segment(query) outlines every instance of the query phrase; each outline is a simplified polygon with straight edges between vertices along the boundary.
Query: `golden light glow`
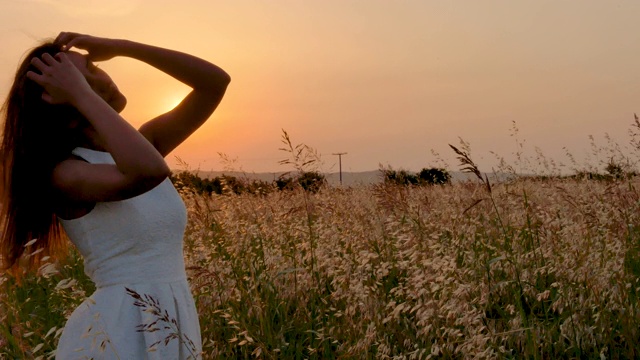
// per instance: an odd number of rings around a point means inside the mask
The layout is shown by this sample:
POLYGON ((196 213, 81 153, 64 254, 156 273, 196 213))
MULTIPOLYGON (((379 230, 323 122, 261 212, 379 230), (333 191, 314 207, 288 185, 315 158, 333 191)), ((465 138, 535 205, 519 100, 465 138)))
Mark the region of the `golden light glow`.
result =
POLYGON ((180 104, 184 98, 184 94, 176 94, 174 95, 169 97, 164 101, 162 101, 160 107, 159 105, 158 109, 160 113, 164 113, 172 110, 180 104))

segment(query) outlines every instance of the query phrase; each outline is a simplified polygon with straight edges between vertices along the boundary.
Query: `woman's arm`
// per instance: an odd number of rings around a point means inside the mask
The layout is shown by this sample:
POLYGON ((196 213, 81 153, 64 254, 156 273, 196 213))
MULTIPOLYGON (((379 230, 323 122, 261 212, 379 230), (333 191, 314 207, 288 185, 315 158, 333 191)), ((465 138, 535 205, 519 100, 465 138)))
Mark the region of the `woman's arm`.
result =
POLYGON ((86 50, 90 59, 96 61, 106 60, 115 56, 125 56, 144 62, 164 72, 193 89, 176 108, 147 122, 140 128, 140 132, 152 143, 161 155, 165 156, 181 143, 207 120, 218 105, 222 98, 230 81, 229 75, 217 66, 194 56, 176 51, 125 40, 107 39, 72 33, 62 33, 56 41, 68 48, 75 47, 86 50))

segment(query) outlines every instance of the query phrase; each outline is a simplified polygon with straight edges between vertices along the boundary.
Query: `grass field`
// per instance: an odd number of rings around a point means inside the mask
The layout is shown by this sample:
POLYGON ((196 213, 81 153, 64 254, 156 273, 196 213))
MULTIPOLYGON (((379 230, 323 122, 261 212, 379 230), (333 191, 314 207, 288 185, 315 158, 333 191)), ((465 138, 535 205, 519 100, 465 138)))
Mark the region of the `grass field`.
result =
MULTIPOLYGON (((638 358, 640 354, 640 193, 635 178, 616 181, 558 179, 520 179, 489 186, 471 182, 432 187, 363 186, 352 188, 327 188, 315 194, 298 191, 273 192, 263 197, 247 194, 206 197, 184 194, 190 212, 185 242, 185 253, 202 326, 205 358, 533 358, 638 358)), ((0 296, 0 358, 47 358, 54 348, 66 316, 94 288, 84 275, 78 255, 73 251, 65 261, 43 267, 40 276, 29 276, 19 284, 7 277, 1 279, 3 290, 0 296)))
MULTIPOLYGON (((199 195, 180 185, 189 216, 185 238, 185 259, 200 318, 205 359, 250 358, 279 359, 334 358, 347 359, 469 359, 551 359, 560 358, 631 359, 640 357, 640 178, 613 163, 615 153, 606 153, 608 175, 602 176, 588 171, 579 176, 504 176, 514 169, 505 165, 498 181, 490 182, 468 156, 468 144, 461 142, 460 150, 454 147, 463 168, 474 179, 442 186, 401 186, 382 183, 349 187, 324 187, 317 194, 298 189, 252 194, 199 195)), ((94 291, 94 286, 84 274, 80 256, 72 249, 65 259, 45 263, 36 274, 25 275, 20 282, 5 274, 0 279, 0 358, 51 358, 67 317, 83 299, 94 291)), ((293 146, 285 131, 282 142, 291 159, 282 161, 301 172, 317 158, 313 149, 303 145, 293 146)), ((554 172, 553 165, 538 156, 537 163, 554 172)), ((528 159, 518 158, 519 167, 533 163, 528 159)))

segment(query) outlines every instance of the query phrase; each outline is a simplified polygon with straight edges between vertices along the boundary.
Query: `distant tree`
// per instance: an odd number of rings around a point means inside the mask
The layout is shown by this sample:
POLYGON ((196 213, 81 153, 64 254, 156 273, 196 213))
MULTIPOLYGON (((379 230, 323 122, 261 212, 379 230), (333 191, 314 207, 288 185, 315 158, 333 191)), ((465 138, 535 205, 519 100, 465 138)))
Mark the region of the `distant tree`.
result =
POLYGON ((245 184, 245 190, 252 194, 261 195, 265 195, 273 191, 275 187, 275 183, 271 183, 260 180, 254 180, 245 184))
POLYGON ((419 185, 420 181, 417 175, 411 174, 405 170, 400 170, 398 171, 390 169, 383 169, 382 172, 384 182, 389 184, 400 185, 419 185))
POLYGON ((324 175, 316 171, 305 171, 295 177, 291 177, 286 174, 281 175, 274 183, 278 190, 292 190, 298 186, 307 191, 315 193, 319 191, 327 183, 324 175))
POLYGON ((214 178, 209 180, 205 189, 205 190, 209 196, 211 193, 222 194, 223 194, 223 183, 220 177, 216 177, 214 178))
POLYGON ((295 185, 294 180, 290 177, 283 175, 281 175, 276 181, 275 179, 275 184, 279 191, 280 190, 290 190, 294 189, 295 185))
POLYGON ((395 170, 389 169, 381 169, 381 173, 383 178, 384 183, 395 184, 396 184, 397 173, 395 170))
POLYGON ((417 186, 428 185, 441 185, 450 183, 451 177, 449 173, 444 169, 439 169, 435 168, 427 169, 426 168, 417 174, 411 173, 405 170, 401 170, 397 171, 392 169, 381 169, 384 183, 404 186, 411 185, 417 186))
POLYGON ((174 186, 178 191, 182 191, 189 190, 194 192, 198 192, 198 188, 202 180, 196 175, 187 171, 182 171, 177 173, 172 173, 169 178, 173 182, 174 186))
POLYGON ((451 176, 447 170, 439 168, 423 168, 418 175, 422 182, 429 185, 442 185, 451 183, 451 176))
POLYGON ((420 178, 415 174, 410 173, 402 169, 399 173, 399 178, 403 181, 405 185, 419 185, 420 183, 420 178))
POLYGON ((326 179, 324 175, 316 171, 308 171, 304 172, 297 177, 296 180, 301 187, 305 190, 315 193, 319 191, 326 183, 326 179))
POLYGON ((633 170, 631 165, 627 163, 627 164, 616 162, 612 157, 605 168, 605 171, 610 175, 616 179, 626 179, 637 176, 637 172, 633 170))
POLYGON ((245 184, 240 180, 233 176, 223 175, 220 178, 220 182, 222 186, 222 193, 229 193, 240 194, 245 191, 245 184))

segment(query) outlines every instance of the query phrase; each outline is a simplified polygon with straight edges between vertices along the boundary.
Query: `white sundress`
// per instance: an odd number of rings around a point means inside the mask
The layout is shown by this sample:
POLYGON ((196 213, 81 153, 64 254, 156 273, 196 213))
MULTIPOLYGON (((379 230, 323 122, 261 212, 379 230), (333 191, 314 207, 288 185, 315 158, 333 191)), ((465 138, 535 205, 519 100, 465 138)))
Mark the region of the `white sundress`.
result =
MULTIPOLYGON (((121 201, 99 203, 87 214, 76 219, 60 221, 69 237, 84 258, 85 273, 96 283, 97 290, 75 310, 68 320, 60 338, 55 359, 199 359, 202 347, 199 322, 193 298, 187 281, 183 256, 183 237, 187 219, 184 203, 168 178, 160 184, 144 194, 121 201)), ((81 148, 75 148, 72 153, 91 163, 115 163, 110 153, 81 148)))

